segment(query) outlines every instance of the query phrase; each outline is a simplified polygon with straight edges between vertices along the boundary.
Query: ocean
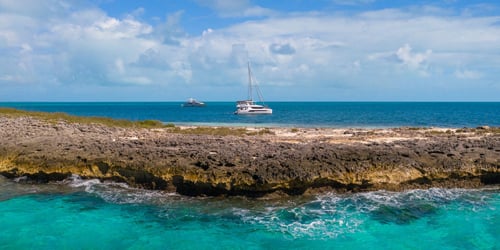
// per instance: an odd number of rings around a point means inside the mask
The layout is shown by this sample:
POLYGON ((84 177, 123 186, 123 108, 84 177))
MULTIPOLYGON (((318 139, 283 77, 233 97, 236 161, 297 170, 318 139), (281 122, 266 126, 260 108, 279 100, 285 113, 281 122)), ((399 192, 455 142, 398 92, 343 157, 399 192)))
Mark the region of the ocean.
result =
POLYGON ((27 185, 0 178, 0 249, 255 249, 481 249, 500 249, 500 187, 470 190, 458 189, 443 189, 415 190, 404 192, 393 192, 381 191, 351 194, 339 194, 333 193, 307 197, 296 197, 268 200, 250 199, 241 197, 219 198, 204 198, 184 197, 176 194, 130 188, 123 184, 113 183, 103 183, 97 180, 83 180, 75 177, 67 182, 41 185, 27 185))
POLYGON ((209 125, 288 127, 335 127, 340 128, 347 127, 366 128, 410 126, 415 127, 473 127, 485 125, 494 126, 500 126, 500 102, 340 102, 273 102, 267 103, 273 110, 273 115, 248 116, 234 115, 235 107, 235 102, 207 102, 207 107, 189 108, 181 108, 182 102, 121 102, 99 103, 29 103, 0 103, 0 107, 11 107, 34 111, 61 112, 82 116, 98 116, 134 120, 157 120, 178 125, 209 125))
MULTIPOLYGON (((10 180, 0 177, 0 249, 272 249, 500 249, 500 186, 493 186, 482 189, 445 189, 437 188, 399 192, 378 191, 361 193, 328 193, 319 195, 268 199, 254 199, 242 197, 187 197, 172 193, 131 188, 124 184, 94 180, 84 180, 75 176, 59 183, 41 184, 25 184, 22 178, 10 180)), ((208 103, 206 108, 180 108, 181 102, 161 103, 0 103, 0 106, 8 106, 28 110, 60 112, 86 116, 101 116, 134 120, 155 119, 166 123, 200 125, 313 127, 392 127, 407 126, 430 127, 451 127, 500 126, 500 103, 328 103, 314 102, 296 103, 270 102, 274 115, 244 117, 233 115, 234 103, 208 103)))

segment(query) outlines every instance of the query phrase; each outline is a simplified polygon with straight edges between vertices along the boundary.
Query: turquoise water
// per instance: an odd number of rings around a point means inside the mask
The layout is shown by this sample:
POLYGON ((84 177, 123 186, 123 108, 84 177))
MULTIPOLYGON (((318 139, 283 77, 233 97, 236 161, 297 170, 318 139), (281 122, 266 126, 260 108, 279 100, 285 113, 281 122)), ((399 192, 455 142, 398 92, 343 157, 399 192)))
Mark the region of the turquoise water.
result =
POLYGON ((181 108, 181 102, 125 103, 43 103, 0 103, 0 106, 13 107, 28 110, 58 112, 64 112, 75 115, 88 116, 99 116, 135 120, 141 120, 152 119, 175 124, 230 125, 315 127, 398 127, 402 126, 449 127, 474 127, 483 125, 500 126, 500 102, 355 102, 272 102, 268 103, 273 110, 273 115, 255 116, 244 116, 234 115, 235 102, 207 102, 207 106, 203 108, 181 108))
POLYGON ((283 199, 258 200, 239 197, 227 198, 194 198, 156 191, 134 189, 122 184, 101 182, 96 180, 83 180, 75 177, 62 183, 41 185, 23 184, 0 178, 0 249, 500 249, 500 187, 479 190, 445 189, 416 190, 405 192, 390 192, 382 191, 353 194, 327 194, 308 197, 295 197, 283 199))

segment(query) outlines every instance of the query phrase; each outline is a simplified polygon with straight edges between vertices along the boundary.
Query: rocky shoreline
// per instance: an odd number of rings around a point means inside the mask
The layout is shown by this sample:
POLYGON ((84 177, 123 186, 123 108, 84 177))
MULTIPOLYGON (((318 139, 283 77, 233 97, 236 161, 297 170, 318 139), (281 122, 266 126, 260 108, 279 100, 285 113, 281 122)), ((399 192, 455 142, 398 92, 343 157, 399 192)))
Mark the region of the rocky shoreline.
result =
MULTIPOLYGON (((266 133, 235 135, 211 135, 178 133, 169 128, 125 128, 94 124, 46 121, 30 116, 14 117, 0 116, 0 174, 9 178, 24 177, 29 181, 38 182, 61 181, 74 174, 87 178, 125 182, 133 186, 151 189, 174 191, 184 195, 198 196, 239 195, 254 197, 270 195, 300 195, 327 191, 352 192, 382 189, 395 191, 416 188, 445 187, 478 187, 500 183, 500 129, 487 127, 454 129, 426 128, 365 129, 299 128, 266 128, 266 133)), ((261 131, 265 128, 246 128, 247 131, 261 131)))

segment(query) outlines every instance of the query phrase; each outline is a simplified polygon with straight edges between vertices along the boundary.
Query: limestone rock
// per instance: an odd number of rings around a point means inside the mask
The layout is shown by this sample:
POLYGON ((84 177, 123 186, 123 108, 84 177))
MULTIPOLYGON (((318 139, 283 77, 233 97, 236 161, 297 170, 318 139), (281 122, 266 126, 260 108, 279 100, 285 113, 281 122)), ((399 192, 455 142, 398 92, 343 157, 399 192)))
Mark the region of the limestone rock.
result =
POLYGON ((379 189, 398 190, 411 188, 442 187, 478 187, 484 185, 500 183, 500 135, 496 133, 484 133, 483 128, 476 133, 474 129, 448 130, 399 128, 379 130, 333 129, 298 129, 291 131, 276 128, 273 135, 220 136, 173 133, 167 129, 126 129, 95 124, 49 123, 29 117, 17 118, 0 117, 0 174, 12 178, 26 175, 30 181, 45 182, 64 179, 73 174, 79 175, 83 178, 96 178, 123 182, 143 188, 175 191, 187 195, 232 195, 261 196, 273 193, 296 195, 324 190, 349 191, 362 191, 379 189))

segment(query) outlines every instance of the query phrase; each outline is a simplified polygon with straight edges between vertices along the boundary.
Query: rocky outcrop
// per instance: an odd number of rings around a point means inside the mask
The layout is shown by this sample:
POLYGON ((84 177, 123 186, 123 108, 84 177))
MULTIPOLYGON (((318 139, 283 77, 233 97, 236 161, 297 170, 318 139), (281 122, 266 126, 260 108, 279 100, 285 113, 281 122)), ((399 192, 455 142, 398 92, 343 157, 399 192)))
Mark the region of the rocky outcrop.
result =
POLYGON ((45 182, 64 179, 73 174, 88 178, 125 182, 131 185, 151 189, 171 190, 186 195, 232 195, 261 196, 272 193, 297 195, 326 190, 349 191, 360 191, 380 189, 396 190, 433 187, 475 187, 500 183, 500 132, 493 128, 469 129, 418 129, 410 128, 388 129, 298 129, 276 128, 271 129, 274 134, 263 135, 223 136, 172 133, 169 129, 129 129, 93 124, 78 124, 62 122, 44 122, 31 117, 9 118, 0 116, 0 174, 11 178, 25 176, 32 181, 45 182))

